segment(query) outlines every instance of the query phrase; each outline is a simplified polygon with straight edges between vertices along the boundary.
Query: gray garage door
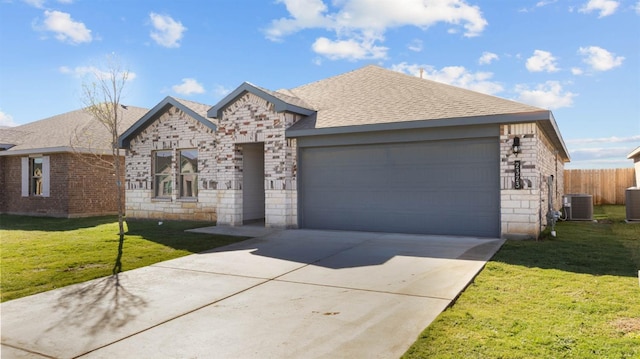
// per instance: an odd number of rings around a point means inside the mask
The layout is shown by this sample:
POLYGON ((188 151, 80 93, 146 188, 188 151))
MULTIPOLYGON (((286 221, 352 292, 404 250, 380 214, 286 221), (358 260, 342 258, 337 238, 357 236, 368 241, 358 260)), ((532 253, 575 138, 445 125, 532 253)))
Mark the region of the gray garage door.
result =
POLYGON ((497 138, 472 139, 383 144, 301 148, 300 164, 301 224, 304 228, 435 234, 464 235, 495 237, 499 235, 499 153, 497 138))

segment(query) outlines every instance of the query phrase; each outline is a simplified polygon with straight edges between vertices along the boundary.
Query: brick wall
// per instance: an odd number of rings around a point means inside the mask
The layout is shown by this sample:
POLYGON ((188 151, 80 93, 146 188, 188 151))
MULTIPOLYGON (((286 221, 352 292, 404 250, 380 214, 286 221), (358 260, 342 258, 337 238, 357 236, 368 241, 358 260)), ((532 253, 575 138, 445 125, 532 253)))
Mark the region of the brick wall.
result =
POLYGON ((217 141, 219 153, 217 161, 218 223, 229 225, 242 225, 242 174, 243 170, 242 153, 242 144, 264 142, 265 210, 265 226, 270 227, 297 227, 296 140, 285 138, 285 130, 299 119, 297 115, 286 113, 276 113, 269 102, 251 93, 246 93, 224 109, 217 133, 217 141))
MULTIPOLYGON (((69 158, 68 167, 68 210, 69 216, 73 217, 95 215, 116 214, 118 209, 116 177, 113 167, 113 156, 103 156, 99 157, 88 155, 73 155, 69 158)), ((121 167, 120 180, 124 181, 124 158, 120 158, 121 167)), ((124 200, 124 187, 120 187, 121 193, 124 200)))
POLYGON ((48 155, 50 160, 50 196, 46 197, 36 196, 22 197, 21 190, 22 183, 21 162, 21 156, 17 156, 5 157, 6 170, 5 177, 6 213, 43 216, 68 217, 68 199, 67 192, 68 164, 71 154, 65 153, 63 154, 52 154, 48 155))
POLYGON ((553 194, 553 204, 556 209, 560 208, 563 188, 563 175, 564 163, 558 157, 551 143, 540 127, 535 123, 500 125, 501 177, 501 220, 502 236, 509 238, 537 238, 547 222, 546 217, 548 209, 548 185, 549 175, 554 175, 553 194), (521 176, 523 188, 519 189, 515 188, 515 161, 521 161, 521 176), (517 156, 513 154, 512 149, 513 140, 517 135, 520 139, 521 147, 521 153, 517 156))
POLYGON ((6 190, 7 192, 6 181, 7 169, 6 165, 7 161, 7 157, 0 157, 0 213, 4 213, 7 212, 6 204, 7 206, 6 197, 7 197, 6 190))
MULTIPOLYGON (((104 170, 79 159, 72 153, 58 153, 54 154, 44 154, 49 157, 50 165, 50 197, 34 196, 22 197, 21 189, 22 185, 21 156, 2 157, 2 204, 1 211, 5 213, 57 217, 76 217, 111 214, 117 212, 115 196, 115 184, 113 180, 113 171, 104 170)), ((94 162, 94 158, 89 158, 94 162)))
POLYGON ((217 165, 215 137, 214 131, 175 107, 171 107, 137 136, 131 140, 125 163, 126 213, 131 218, 176 219, 211 221, 216 221, 217 194, 216 190, 218 183, 216 169, 217 165), (198 148, 198 199, 180 199, 177 194, 177 190, 178 166, 176 158, 177 150, 198 148), (157 150, 171 150, 173 154, 172 175, 174 179, 173 192, 171 198, 163 199, 154 198, 152 166, 152 153, 157 150))

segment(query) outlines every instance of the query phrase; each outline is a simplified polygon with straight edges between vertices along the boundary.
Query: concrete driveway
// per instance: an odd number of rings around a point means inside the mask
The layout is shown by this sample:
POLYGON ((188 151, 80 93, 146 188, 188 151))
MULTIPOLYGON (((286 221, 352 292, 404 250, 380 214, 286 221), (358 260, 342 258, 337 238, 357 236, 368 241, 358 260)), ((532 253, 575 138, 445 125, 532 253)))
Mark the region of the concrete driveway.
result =
POLYGON ((8 302, 1 304, 2 358, 115 358, 398 358, 413 343, 422 330, 432 322, 468 284, 503 243, 500 239, 310 230, 280 231, 212 251, 185 257, 122 273, 118 278, 104 278, 8 302))

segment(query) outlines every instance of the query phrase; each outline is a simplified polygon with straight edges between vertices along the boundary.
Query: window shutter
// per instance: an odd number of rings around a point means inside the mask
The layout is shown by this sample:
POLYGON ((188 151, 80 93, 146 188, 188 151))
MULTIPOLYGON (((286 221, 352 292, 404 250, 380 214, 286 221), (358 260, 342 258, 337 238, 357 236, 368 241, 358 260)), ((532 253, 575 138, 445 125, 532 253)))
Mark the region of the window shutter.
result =
POLYGON ((49 197, 50 195, 50 157, 48 156, 43 156, 42 159, 42 189, 43 187, 42 193, 43 197, 49 197))
POLYGON ((28 197, 29 195, 29 184, 30 180, 29 163, 29 159, 28 157, 24 157, 22 158, 21 159, 21 193, 22 197, 28 197))

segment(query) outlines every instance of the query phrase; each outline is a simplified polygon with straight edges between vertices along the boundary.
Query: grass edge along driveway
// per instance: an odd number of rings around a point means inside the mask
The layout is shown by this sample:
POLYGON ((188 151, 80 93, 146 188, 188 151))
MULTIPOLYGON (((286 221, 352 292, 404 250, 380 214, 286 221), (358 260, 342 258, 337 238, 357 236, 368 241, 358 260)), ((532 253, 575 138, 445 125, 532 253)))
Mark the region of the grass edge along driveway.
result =
MULTIPOLYGON (((118 238, 118 228, 117 217, 113 216, 70 219, 5 215, 0 215, 0 290, 2 302, 97 278, 111 275, 117 254, 118 238)), ((126 233, 122 261, 124 271, 238 242, 245 238, 185 232, 185 230, 210 225, 206 222, 174 221, 164 221, 160 226, 158 221, 144 220, 128 220, 125 226, 126 233)))
POLYGON ((540 241, 507 241, 455 303, 438 317, 419 337, 405 354, 403 358, 640 358, 640 290, 638 275, 640 267, 640 224, 628 224, 624 222, 624 206, 602 206, 594 208, 594 216, 599 222, 561 222, 557 227, 558 236, 540 241))

